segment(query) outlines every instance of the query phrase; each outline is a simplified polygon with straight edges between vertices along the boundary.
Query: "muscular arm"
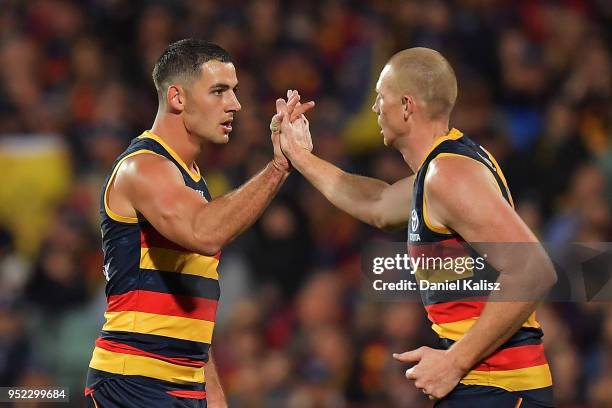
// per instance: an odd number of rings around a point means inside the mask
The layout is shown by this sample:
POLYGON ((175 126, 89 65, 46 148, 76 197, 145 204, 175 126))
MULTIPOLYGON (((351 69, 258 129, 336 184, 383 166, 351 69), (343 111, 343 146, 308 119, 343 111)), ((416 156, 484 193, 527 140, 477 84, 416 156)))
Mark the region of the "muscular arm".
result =
POLYGON ((380 180, 348 173, 328 162, 303 149, 296 149, 291 152, 290 160, 293 166, 317 189, 335 206, 356 218, 368 224, 384 229, 388 229, 404 225, 409 218, 413 186, 414 176, 408 177, 390 185, 380 180))
POLYGON ((114 191, 125 196, 133 208, 140 213, 166 238, 186 248, 205 255, 214 255, 222 248, 252 224, 260 215, 276 193, 287 176, 286 172, 278 168, 271 162, 259 173, 238 189, 210 202, 203 199, 197 192, 185 186, 181 173, 168 159, 147 153, 127 159, 121 166, 114 181, 114 191))
POLYGON ((461 157, 437 158, 430 166, 425 182, 425 192, 431 218, 457 232, 478 251, 478 243, 522 243, 514 245, 485 246, 488 256, 487 260, 499 273, 500 291, 492 293, 479 319, 464 336, 451 347, 449 355, 465 373, 478 362, 492 353, 517 331, 535 309, 538 301, 556 281, 556 276, 550 260, 534 235, 501 195, 490 172, 480 163, 461 157), (507 301, 519 298, 525 301, 507 301))
POLYGON ((217 373, 212 353, 212 347, 209 352, 209 362, 204 366, 206 382, 207 403, 209 408, 223 408, 227 407, 227 403, 221 383, 217 373))

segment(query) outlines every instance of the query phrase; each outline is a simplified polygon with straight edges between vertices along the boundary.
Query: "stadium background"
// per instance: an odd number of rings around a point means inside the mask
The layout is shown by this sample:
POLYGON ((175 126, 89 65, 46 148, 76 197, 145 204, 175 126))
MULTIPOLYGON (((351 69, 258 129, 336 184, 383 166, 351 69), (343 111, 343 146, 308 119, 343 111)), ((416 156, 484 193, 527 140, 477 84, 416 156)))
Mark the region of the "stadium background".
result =
MULTIPOLYGON (((189 36, 207 38, 229 49, 237 66, 242 107, 228 146, 209 146, 198 162, 215 196, 241 184, 271 157, 268 126, 275 100, 291 87, 318 103, 310 116, 316 154, 347 170, 394 182, 408 173, 398 153, 382 146, 374 115, 370 112, 376 78, 386 59, 399 49, 420 45, 437 49, 450 60, 459 78, 459 98, 451 123, 491 150, 504 168, 521 215, 542 240, 564 244, 575 241, 612 241, 612 59, 611 54, 612 8, 607 0, 525 1, 480 0, 434 1, 226 1, 2 0, 0 10, 0 386, 70 386, 73 406, 80 406, 84 376, 105 307, 98 220, 98 197, 101 183, 112 162, 134 136, 151 126, 157 103, 150 76, 153 63, 170 41, 189 36)), ((373 230, 333 208, 296 173, 253 228, 224 251, 221 264, 222 302, 213 349, 231 407, 426 407, 431 405, 402 375, 403 367, 391 360, 391 353, 435 343, 419 303, 369 302, 361 294, 360 246, 369 239, 404 240, 405 231, 389 234, 373 230)), ((556 398, 560 407, 612 407, 612 305, 563 303, 543 306, 538 313, 546 333, 544 339, 556 384, 556 398)))

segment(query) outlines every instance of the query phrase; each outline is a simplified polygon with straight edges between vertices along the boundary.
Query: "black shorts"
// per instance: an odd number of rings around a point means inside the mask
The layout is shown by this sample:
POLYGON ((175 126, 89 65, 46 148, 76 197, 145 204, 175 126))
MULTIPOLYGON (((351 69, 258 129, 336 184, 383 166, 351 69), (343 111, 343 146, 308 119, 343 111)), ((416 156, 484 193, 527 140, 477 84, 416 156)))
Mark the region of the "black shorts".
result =
POLYGON ((554 407, 552 392, 552 387, 522 392, 510 392, 500 388, 485 386, 459 384, 453 391, 434 405, 435 408, 543 408, 549 408, 554 407))
POLYGON ((162 388, 129 378, 109 378, 98 383, 93 390, 88 390, 86 397, 88 408, 152 408, 161 407, 184 408, 207 408, 207 399, 185 398, 171 395, 162 388))

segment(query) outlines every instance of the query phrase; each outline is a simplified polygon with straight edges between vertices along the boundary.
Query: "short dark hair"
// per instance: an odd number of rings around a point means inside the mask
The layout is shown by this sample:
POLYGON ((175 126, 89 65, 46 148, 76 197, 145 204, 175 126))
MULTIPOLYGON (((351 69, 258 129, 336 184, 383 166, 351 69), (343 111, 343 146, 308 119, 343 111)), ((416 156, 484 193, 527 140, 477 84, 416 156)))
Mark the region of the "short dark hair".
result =
POLYGON ((218 45, 204 40, 189 38, 180 40, 169 45, 164 51, 156 63, 152 73, 152 77, 157 91, 160 102, 165 101, 165 91, 170 82, 179 78, 188 83, 198 77, 202 64, 211 60, 216 60, 225 63, 232 63, 231 57, 227 51, 218 45))

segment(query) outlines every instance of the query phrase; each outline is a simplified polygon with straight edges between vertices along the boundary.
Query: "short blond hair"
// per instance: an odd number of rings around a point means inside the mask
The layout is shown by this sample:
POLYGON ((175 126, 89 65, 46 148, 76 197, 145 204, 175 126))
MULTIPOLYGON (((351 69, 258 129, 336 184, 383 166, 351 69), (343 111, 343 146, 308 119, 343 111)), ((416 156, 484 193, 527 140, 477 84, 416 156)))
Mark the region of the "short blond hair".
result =
POLYGON ((457 83, 454 71, 448 61, 438 52, 429 48, 417 47, 403 50, 395 54, 387 63, 392 69, 392 76, 395 90, 401 94, 406 93, 412 94, 422 102, 427 113, 431 119, 444 118, 449 116, 455 104, 457 96, 457 83))

